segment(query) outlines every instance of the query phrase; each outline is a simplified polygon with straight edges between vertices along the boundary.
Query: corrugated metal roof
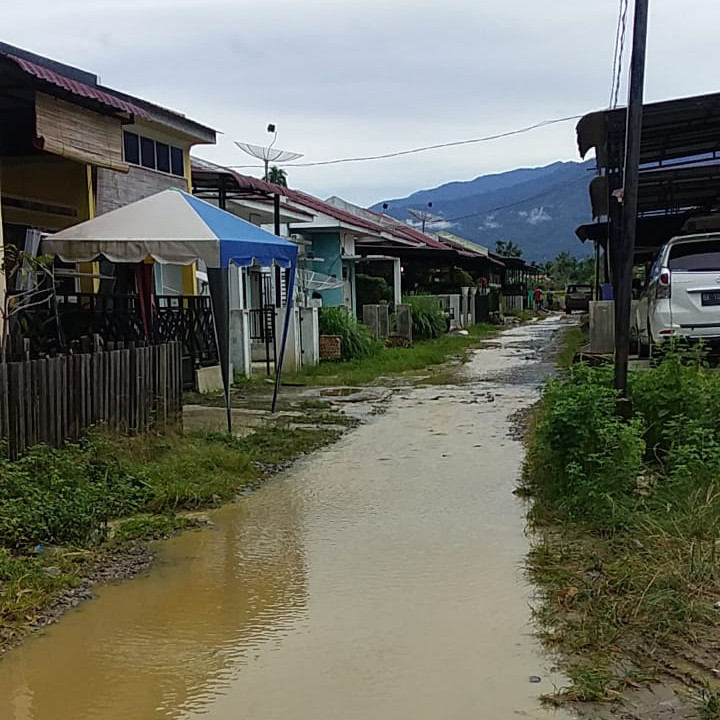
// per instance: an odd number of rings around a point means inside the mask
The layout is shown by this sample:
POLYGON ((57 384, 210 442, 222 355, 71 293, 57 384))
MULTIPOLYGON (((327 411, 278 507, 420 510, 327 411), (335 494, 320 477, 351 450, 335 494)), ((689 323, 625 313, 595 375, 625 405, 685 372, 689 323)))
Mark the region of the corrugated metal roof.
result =
POLYGON ((16 63, 25 72, 39 79, 54 85, 70 93, 102 104, 127 113, 148 119, 150 118, 149 114, 139 106, 116 97, 98 88, 77 81, 27 60, 7 53, 5 56, 16 63))
POLYGON ((211 173, 228 175, 232 177, 240 189, 247 190, 252 190, 268 194, 288 195, 288 188, 254 177, 241 174, 230 168, 213 163, 195 156, 191 156, 191 163, 192 170, 201 173, 211 173))
POLYGON ((334 218, 349 225, 355 226, 371 232, 377 235, 382 235, 385 230, 381 225, 368 221, 362 218, 340 209, 320 199, 300 191, 287 189, 285 193, 286 197, 290 200, 306 207, 334 218))

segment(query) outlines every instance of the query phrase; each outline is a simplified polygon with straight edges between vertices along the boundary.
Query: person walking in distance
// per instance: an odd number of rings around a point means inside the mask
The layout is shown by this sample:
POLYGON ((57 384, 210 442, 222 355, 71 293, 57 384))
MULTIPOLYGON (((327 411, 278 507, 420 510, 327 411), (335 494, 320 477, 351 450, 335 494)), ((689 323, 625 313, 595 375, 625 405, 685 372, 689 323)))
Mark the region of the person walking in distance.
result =
POLYGON ((542 306, 543 292, 539 286, 534 289, 533 294, 535 306, 535 309, 538 311, 542 310, 542 306))

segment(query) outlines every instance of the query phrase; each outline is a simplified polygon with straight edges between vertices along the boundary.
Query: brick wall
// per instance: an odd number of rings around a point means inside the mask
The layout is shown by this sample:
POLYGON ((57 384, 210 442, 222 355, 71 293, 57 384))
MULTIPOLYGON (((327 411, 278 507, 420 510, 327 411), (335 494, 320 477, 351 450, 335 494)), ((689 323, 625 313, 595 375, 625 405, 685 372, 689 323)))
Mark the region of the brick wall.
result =
POLYGON ((160 173, 131 165, 128 174, 98 167, 97 178, 96 213, 99 215, 144 198, 171 187, 176 187, 187 191, 187 182, 184 178, 160 173))

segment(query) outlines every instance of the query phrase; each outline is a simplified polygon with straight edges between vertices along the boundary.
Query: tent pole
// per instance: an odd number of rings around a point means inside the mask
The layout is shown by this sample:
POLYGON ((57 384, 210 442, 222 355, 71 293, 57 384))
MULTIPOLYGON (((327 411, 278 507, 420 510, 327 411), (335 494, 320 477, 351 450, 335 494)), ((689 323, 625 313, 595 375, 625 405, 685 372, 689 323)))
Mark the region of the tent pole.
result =
POLYGON ((275 411, 280 386, 282 369, 284 361, 290 321, 291 321, 293 304, 296 267, 294 262, 290 267, 290 276, 288 285, 287 300, 285 316, 279 361, 276 368, 276 375, 271 410, 273 414, 275 411))
POLYGON ((229 271, 227 266, 220 268, 208 268, 207 270, 213 313, 213 317, 216 339, 219 355, 225 399, 227 428, 228 434, 232 434, 232 417, 230 395, 230 387, 231 383, 230 372, 229 344, 230 326, 228 276, 229 271))

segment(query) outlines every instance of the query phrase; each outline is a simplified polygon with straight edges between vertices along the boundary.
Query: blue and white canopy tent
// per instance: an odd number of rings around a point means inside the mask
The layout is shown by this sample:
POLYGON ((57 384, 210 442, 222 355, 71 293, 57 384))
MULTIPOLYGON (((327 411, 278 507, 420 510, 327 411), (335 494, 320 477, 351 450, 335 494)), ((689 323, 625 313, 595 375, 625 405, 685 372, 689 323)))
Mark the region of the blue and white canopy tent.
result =
POLYGON ((291 313, 297 257, 296 245, 178 189, 172 188, 46 237, 42 241, 41 252, 59 257, 64 262, 88 262, 104 257, 112 262, 141 263, 149 256, 159 263, 189 264, 201 259, 207 266, 226 402, 228 427, 231 432, 230 390, 228 266, 248 267, 256 263, 264 267, 275 265, 290 269, 287 306, 272 406, 274 412, 279 386, 291 313))

